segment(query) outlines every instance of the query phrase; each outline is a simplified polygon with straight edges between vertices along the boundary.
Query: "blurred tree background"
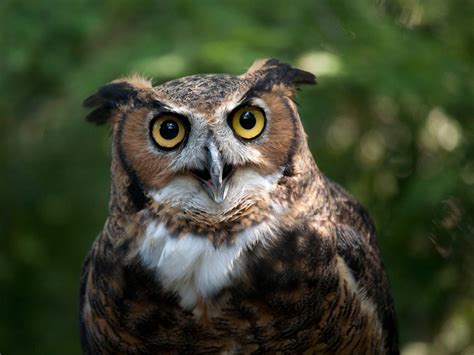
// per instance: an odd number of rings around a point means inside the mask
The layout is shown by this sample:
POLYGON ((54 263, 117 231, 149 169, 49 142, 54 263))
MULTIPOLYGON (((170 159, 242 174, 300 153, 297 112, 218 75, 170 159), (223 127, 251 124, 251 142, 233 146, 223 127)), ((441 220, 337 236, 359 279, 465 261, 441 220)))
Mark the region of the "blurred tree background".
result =
POLYGON ((155 78, 158 83, 183 75, 211 72, 243 73, 256 58, 275 57, 316 73, 320 85, 302 90, 298 99, 311 147, 321 169, 362 201, 375 219, 379 232, 379 242, 391 282, 398 312, 403 354, 474 354, 474 41, 474 3, 470 1, 419 0, 309 1, 181 1, 4 0, 0 2, 0 197, 3 202, 0 217, 0 353, 5 354, 79 354, 78 317, 79 272, 83 257, 107 218, 110 150, 107 129, 86 124, 80 102, 102 84, 133 71, 155 78))

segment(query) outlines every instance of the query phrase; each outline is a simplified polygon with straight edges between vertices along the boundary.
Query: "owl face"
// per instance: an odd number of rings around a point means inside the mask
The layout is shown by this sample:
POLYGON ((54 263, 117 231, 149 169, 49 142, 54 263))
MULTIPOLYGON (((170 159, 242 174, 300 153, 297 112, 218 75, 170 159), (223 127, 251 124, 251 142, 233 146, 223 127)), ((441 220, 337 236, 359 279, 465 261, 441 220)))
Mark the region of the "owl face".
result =
POLYGON ((114 157, 121 169, 129 178, 129 194, 138 189, 145 201, 165 205, 176 210, 208 214, 223 214, 240 206, 252 203, 255 197, 269 194, 276 183, 288 168, 290 157, 295 148, 297 135, 303 135, 296 108, 291 98, 297 84, 314 82, 314 77, 310 74, 272 60, 256 63, 242 76, 220 75, 197 75, 174 80, 155 87, 145 80, 135 77, 111 83, 85 101, 86 106, 100 106, 89 115, 89 120, 99 123, 110 121, 113 129, 114 157))

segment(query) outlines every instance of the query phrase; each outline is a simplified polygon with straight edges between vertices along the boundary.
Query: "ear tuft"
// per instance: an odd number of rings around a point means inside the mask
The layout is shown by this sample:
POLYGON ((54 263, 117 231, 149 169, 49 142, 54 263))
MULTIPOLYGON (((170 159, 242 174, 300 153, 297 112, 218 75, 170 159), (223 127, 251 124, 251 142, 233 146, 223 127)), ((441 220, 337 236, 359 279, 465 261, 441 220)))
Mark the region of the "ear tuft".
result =
POLYGON ((119 79, 103 86, 94 94, 85 99, 82 106, 89 108, 96 108, 85 117, 87 121, 100 125, 108 122, 113 115, 114 111, 119 105, 123 105, 137 98, 138 92, 141 90, 152 89, 151 82, 139 76, 132 76, 127 78, 119 79))
POLYGON ((248 75, 249 74, 254 73, 262 69, 267 63, 268 62, 272 60, 273 59, 258 59, 256 60, 255 60, 251 67, 248 69, 244 75, 248 75))
POLYGON ((256 86, 258 86, 260 90, 267 91, 271 90, 276 85, 282 85, 287 89, 289 89, 291 94, 301 85, 309 84, 310 85, 316 84, 316 77, 311 73, 291 66, 290 64, 282 63, 274 58, 270 59, 257 60, 243 76, 256 77, 256 86))

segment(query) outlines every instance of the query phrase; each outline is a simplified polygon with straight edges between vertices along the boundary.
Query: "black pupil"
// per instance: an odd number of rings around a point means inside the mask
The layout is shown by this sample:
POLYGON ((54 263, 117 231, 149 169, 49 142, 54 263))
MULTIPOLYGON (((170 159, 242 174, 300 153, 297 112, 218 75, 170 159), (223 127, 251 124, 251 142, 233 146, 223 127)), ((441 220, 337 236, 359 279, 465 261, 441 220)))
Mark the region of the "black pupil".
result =
POLYGON ((176 138, 179 132, 179 128, 178 123, 172 120, 166 120, 161 124, 160 129, 160 135, 165 139, 170 140, 176 138))
POLYGON ((241 126, 242 127, 247 130, 249 130, 256 126, 256 119, 253 113, 248 111, 242 114, 239 121, 241 126))

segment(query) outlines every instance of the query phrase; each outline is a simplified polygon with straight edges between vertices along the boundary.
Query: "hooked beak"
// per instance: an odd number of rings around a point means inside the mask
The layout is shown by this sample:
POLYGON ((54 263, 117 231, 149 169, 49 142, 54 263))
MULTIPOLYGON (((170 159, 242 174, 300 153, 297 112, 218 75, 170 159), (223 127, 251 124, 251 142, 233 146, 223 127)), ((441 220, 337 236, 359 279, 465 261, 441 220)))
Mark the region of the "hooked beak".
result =
POLYGON ((224 164, 222 156, 214 141, 210 138, 207 148, 207 154, 206 169, 202 170, 192 170, 193 175, 196 176, 210 197, 218 204, 222 203, 226 196, 228 188, 227 182, 232 171, 232 165, 224 164))

